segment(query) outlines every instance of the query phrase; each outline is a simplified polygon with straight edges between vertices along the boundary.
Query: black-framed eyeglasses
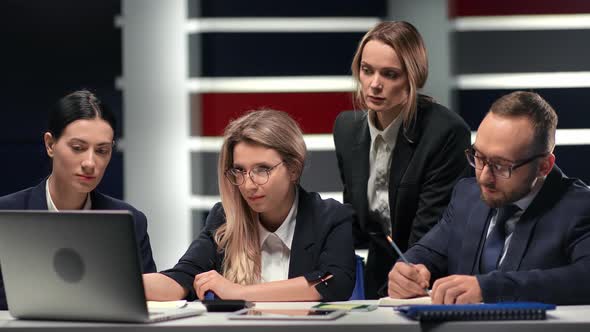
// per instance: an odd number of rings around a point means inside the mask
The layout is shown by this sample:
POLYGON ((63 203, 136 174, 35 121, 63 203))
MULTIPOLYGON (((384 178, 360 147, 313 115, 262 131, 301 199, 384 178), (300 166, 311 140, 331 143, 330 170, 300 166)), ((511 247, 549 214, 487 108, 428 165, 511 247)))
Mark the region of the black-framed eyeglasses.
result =
POLYGON ((242 185, 245 181, 246 174, 248 175, 253 182, 258 185, 263 185, 268 182, 270 177, 271 171, 284 162, 283 160, 277 164, 269 168, 268 167, 260 166, 255 167, 247 172, 240 169, 235 168, 231 168, 225 171, 225 176, 231 184, 238 186, 242 185))
POLYGON ((516 169, 531 162, 536 159, 547 155, 547 153, 543 153, 534 155, 533 156, 518 162, 515 162, 510 165, 500 164, 491 162, 485 157, 476 155, 477 152, 473 146, 465 150, 465 154, 470 165, 476 169, 481 170, 487 165, 490 170, 493 174, 507 179, 511 177, 512 172, 516 169))

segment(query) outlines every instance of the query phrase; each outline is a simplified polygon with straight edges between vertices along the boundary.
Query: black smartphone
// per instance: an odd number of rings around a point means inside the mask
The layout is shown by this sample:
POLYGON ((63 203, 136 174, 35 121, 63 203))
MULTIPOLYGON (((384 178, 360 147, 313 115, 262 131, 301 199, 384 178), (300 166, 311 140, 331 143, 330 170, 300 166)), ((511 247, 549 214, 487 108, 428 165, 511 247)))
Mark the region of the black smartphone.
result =
POLYGON ((243 300, 230 300, 216 299, 214 300, 202 300, 201 303, 206 307, 208 312, 233 312, 241 309, 254 307, 252 302, 243 300))

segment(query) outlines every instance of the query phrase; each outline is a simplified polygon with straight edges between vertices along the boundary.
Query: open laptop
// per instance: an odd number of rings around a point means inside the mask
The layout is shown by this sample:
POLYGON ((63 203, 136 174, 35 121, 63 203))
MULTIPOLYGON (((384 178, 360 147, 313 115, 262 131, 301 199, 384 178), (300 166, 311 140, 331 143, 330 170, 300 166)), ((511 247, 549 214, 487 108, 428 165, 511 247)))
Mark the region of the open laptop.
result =
POLYGON ((38 211, 0 211, 0 262, 10 314, 21 319, 103 321, 145 323, 198 315, 205 311, 203 306, 187 306, 183 308, 159 309, 156 313, 148 312, 142 279, 140 258, 136 241, 132 214, 126 211, 84 211, 60 212, 38 211))

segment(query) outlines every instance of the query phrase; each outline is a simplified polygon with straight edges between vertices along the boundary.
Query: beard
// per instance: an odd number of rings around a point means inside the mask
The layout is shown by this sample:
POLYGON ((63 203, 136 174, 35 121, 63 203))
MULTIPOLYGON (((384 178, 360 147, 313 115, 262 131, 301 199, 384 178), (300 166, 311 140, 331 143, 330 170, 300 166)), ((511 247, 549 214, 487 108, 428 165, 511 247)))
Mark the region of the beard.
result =
POLYGON ((485 204, 492 208, 499 208, 515 202, 525 197, 532 191, 535 186, 537 178, 533 177, 532 179, 527 179, 527 181, 521 186, 508 191, 501 191, 493 184, 478 183, 480 187, 480 197, 485 204), (496 190, 495 195, 485 194, 483 188, 485 187, 491 189, 496 190))

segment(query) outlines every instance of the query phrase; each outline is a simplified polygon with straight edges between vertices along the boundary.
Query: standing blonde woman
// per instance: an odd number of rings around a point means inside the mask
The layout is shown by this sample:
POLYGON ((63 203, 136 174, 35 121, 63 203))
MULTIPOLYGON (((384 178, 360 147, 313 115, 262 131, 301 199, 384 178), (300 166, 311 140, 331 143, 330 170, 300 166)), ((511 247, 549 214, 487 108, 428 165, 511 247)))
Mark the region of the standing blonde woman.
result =
POLYGON ((398 257, 386 239, 389 234, 403 251, 421 238, 438 220, 449 201, 452 189, 457 180, 468 171, 468 164, 462 152, 470 145, 470 131, 464 121, 455 113, 436 103, 429 97, 419 94, 418 90, 424 86, 428 73, 427 53, 423 40, 416 28, 407 22, 382 22, 367 32, 360 42, 351 67, 358 88, 354 98, 362 112, 344 112, 339 115, 334 125, 334 138, 340 172, 344 187, 344 201, 353 205, 358 217, 353 226, 356 248, 369 248, 365 277, 366 298, 375 298, 386 294, 387 275, 398 257))
POLYGON ((301 131, 296 122, 285 113, 271 110, 263 110, 250 113, 230 123, 226 129, 218 166, 218 172, 221 203, 216 204, 208 215, 205 228, 173 268, 163 272, 144 275, 146 297, 152 300, 203 299, 205 292, 211 291, 223 299, 242 299, 256 301, 324 301, 347 300, 352 293, 355 279, 355 262, 351 226, 353 218, 353 210, 333 200, 322 200, 317 193, 308 193, 298 185, 306 157, 306 148, 301 131))

